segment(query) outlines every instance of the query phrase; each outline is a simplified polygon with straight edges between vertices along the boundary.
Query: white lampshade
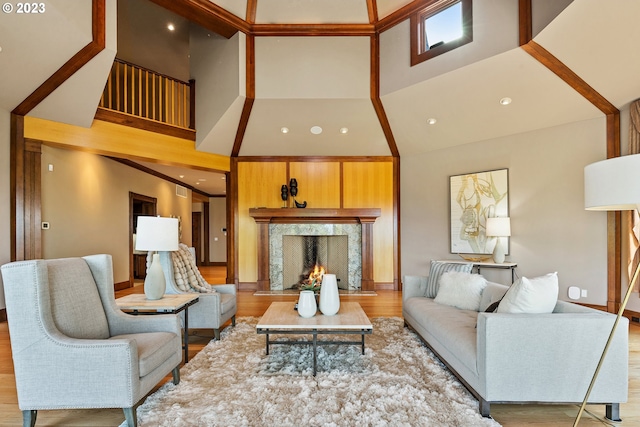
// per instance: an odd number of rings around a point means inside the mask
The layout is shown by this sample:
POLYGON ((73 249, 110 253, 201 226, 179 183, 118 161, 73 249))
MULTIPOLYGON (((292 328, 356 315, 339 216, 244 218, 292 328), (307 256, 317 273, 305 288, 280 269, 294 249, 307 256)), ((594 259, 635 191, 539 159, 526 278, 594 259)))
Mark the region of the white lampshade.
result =
POLYGON ((507 237, 511 235, 510 221, 510 217, 502 217, 498 218, 486 218, 486 229, 485 233, 487 237, 507 237))
POLYGON ((137 222, 137 233, 135 245, 135 250, 150 251, 177 251, 179 248, 179 227, 177 218, 171 218, 147 216, 139 216, 137 222))
POLYGON ((619 210, 635 210, 640 204, 640 154, 635 154, 605 160, 586 166, 584 170, 585 192, 585 209, 592 210, 612 211, 619 210))

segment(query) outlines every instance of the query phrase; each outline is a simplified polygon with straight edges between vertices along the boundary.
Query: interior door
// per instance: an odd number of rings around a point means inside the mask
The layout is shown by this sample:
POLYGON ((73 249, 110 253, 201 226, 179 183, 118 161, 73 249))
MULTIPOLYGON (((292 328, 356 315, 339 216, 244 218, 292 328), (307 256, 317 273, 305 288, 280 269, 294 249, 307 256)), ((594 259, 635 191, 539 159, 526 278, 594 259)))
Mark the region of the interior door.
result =
POLYGON ((129 287, 134 286, 134 279, 144 279, 146 272, 146 254, 140 254, 135 252, 133 237, 137 226, 137 218, 140 216, 155 216, 157 211, 157 200, 156 198, 129 192, 129 246, 130 262, 129 287))
POLYGON ((192 245, 195 249, 196 255, 196 265, 199 266, 202 264, 201 258, 202 248, 202 241, 201 237, 202 229, 202 212, 192 212, 192 245))

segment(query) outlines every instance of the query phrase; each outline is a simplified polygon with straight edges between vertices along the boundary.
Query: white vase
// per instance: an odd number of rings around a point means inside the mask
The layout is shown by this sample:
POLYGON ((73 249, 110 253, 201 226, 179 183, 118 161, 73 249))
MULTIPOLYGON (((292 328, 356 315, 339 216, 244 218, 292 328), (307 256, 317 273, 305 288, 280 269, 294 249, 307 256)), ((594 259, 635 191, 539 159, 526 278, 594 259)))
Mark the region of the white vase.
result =
POLYGON ((300 294, 298 304, 298 313, 301 317, 306 318, 312 317, 316 314, 317 308, 314 292, 309 290, 301 291, 300 294))
POLYGON ((494 263, 499 264, 500 264, 504 263, 505 259, 505 249, 502 243, 502 237, 497 237, 496 244, 494 248, 493 257, 494 263))
POLYGON ((335 274, 324 274, 321 287, 320 296, 320 311, 325 315, 330 316, 334 315, 339 311, 340 305, 339 293, 335 274))
POLYGON ((162 298, 166 289, 166 281, 159 258, 159 253, 154 253, 152 257, 152 261, 151 265, 147 271, 146 277, 144 283, 144 292, 147 300, 157 300, 162 298))

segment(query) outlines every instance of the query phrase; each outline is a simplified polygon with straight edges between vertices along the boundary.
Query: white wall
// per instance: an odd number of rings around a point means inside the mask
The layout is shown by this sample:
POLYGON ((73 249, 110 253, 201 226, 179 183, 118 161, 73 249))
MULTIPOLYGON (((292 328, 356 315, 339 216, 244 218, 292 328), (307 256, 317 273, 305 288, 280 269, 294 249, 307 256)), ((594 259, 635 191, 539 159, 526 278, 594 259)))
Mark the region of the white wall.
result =
MULTIPOLYGON (((584 211, 583 170, 585 165, 605 158, 605 117, 542 130, 435 151, 422 155, 402 158, 401 167, 402 275, 428 275, 430 259, 460 259, 449 253, 449 176, 503 168, 509 168, 509 200, 512 225, 511 252, 506 260, 518 263, 517 273, 521 276, 533 277, 555 271, 560 275, 560 299, 567 299, 567 287, 574 285, 588 290, 588 297, 580 299, 582 303, 605 305, 607 293, 607 260, 606 213, 584 211)), ((484 269, 482 273, 492 280, 505 283, 511 279, 506 271, 484 269)))
POLYGON ((381 34, 380 41, 380 93, 384 95, 493 56, 518 47, 518 2, 510 0, 494 0, 490 1, 473 1, 473 41, 456 49, 449 54, 441 55, 412 67, 410 63, 410 24, 408 19, 381 34))
MULTIPOLYGON (((10 261, 10 112, 0 108, 0 265, 4 264, 10 261)), ((2 279, 0 276, 0 309, 6 308, 3 287, 2 279)))
POLYGON ((105 253, 112 254, 115 283, 129 281, 129 192, 157 198, 157 214, 161 216, 181 216, 182 243, 191 245, 191 191, 186 198, 176 196, 175 184, 98 155, 42 146, 42 221, 50 222, 50 229, 42 231, 42 249, 44 259, 105 253), (53 172, 48 171, 48 164, 53 165, 53 172))

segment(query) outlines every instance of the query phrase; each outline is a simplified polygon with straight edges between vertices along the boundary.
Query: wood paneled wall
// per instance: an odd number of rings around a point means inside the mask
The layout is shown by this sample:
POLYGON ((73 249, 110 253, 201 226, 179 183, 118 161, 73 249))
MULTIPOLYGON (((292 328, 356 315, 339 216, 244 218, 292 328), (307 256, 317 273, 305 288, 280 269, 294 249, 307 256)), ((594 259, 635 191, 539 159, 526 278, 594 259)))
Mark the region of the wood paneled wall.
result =
MULTIPOLYGON (((374 222, 374 279, 376 289, 397 289, 398 268, 396 264, 397 240, 395 223, 398 193, 396 164, 391 157, 355 158, 238 158, 237 179, 238 186, 235 218, 237 222, 237 254, 238 266, 237 279, 240 289, 254 289, 257 279, 257 257, 258 227, 249 214, 249 207, 281 208, 284 204, 280 196, 281 185, 288 184, 291 178, 297 178, 299 192, 295 199, 301 203, 306 201, 309 208, 380 208, 383 215, 374 222)), ((290 197, 285 204, 290 208, 296 207, 290 197)))

